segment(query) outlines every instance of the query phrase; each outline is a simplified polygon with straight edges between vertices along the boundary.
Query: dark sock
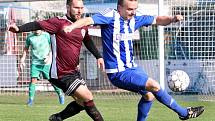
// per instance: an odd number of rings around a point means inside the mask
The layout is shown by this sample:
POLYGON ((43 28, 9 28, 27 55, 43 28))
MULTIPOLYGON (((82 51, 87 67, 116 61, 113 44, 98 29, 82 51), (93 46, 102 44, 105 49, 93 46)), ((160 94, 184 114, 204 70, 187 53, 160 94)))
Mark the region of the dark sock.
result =
POLYGON ((87 102, 84 102, 85 110, 90 117, 95 121, 104 121, 100 113, 97 109, 93 101, 94 100, 91 100, 87 102))
POLYGON ((81 111, 84 110, 84 107, 76 103, 76 101, 72 101, 74 102, 69 103, 66 108, 59 113, 58 113, 62 120, 66 119, 67 118, 71 117, 77 114, 81 111))

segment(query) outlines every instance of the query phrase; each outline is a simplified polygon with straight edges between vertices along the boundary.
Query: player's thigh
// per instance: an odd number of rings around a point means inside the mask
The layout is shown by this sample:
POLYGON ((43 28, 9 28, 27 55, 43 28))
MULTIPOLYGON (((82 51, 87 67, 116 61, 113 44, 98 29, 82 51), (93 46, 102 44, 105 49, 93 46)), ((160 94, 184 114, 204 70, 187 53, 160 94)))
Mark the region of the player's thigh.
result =
POLYGON ((31 78, 35 78, 39 79, 40 70, 40 66, 38 65, 32 64, 31 67, 31 71, 30 72, 31 78))
MULTIPOLYGON (((79 86, 83 87, 80 85, 86 85, 86 83, 81 77, 80 72, 76 71, 78 72, 74 72, 73 74, 66 75, 64 76, 60 79, 52 79, 54 78, 49 79, 50 82, 63 90, 63 91, 66 95, 70 96, 74 95, 75 91, 79 88, 79 86)), ((83 90, 88 90, 87 88, 83 88, 83 90)))
POLYGON ((146 82, 148 79, 148 75, 140 68, 128 68, 130 69, 126 69, 125 71, 112 74, 108 74, 108 76, 111 82, 116 86, 120 88, 125 89, 131 91, 137 92, 143 94, 147 93, 145 91, 145 86, 146 82))
POLYGON ((88 89, 86 85, 80 85, 75 91, 73 95, 79 99, 80 100, 84 101, 88 101, 93 99, 93 96, 89 89, 88 89))
POLYGON ((45 79, 49 79, 50 78, 49 74, 51 65, 44 65, 41 71, 42 71, 42 74, 45 79))

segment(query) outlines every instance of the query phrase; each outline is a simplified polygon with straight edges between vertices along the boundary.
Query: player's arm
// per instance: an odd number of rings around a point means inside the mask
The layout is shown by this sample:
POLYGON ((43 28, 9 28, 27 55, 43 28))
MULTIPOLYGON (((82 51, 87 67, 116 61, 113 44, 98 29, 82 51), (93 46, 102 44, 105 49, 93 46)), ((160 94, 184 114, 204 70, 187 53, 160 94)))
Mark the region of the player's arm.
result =
POLYGON ((28 52, 30 45, 30 39, 31 35, 28 35, 26 40, 25 45, 22 56, 21 57, 20 61, 20 65, 21 71, 25 66, 25 62, 26 56, 28 53, 28 52))
POLYGON ((9 26, 9 31, 16 33, 23 32, 27 32, 31 31, 42 30, 42 29, 39 23, 35 21, 33 22, 27 23, 23 25, 19 26, 17 26, 14 24, 9 26))
POLYGON ((20 61, 20 65, 21 71, 25 66, 25 62, 26 56, 28 52, 28 48, 26 46, 23 51, 22 57, 21 57, 20 61))
POLYGON ((96 47, 94 43, 91 39, 87 40, 84 40, 83 42, 86 47, 94 56, 97 60, 98 69, 99 67, 103 72, 104 70, 104 61, 101 55, 96 47))
MULTIPOLYGON (((50 48, 49 52, 44 61, 46 64, 51 64, 52 58, 52 52, 50 48)), ((50 46, 49 46, 51 49, 51 37, 49 33, 45 34, 47 35, 47 41, 48 41, 50 46)))
POLYGON ((91 39, 87 40, 84 40, 83 42, 87 49, 94 55, 96 59, 102 58, 101 54, 99 52, 94 43, 91 39))
POLYGON ((170 24, 171 23, 175 23, 180 21, 183 20, 183 16, 181 15, 177 15, 173 16, 158 16, 156 17, 154 22, 153 23, 153 24, 165 26, 170 24))
POLYGON ((80 28, 84 26, 86 26, 94 24, 93 18, 91 17, 87 17, 85 18, 79 19, 79 20, 72 24, 68 26, 65 26, 63 29, 63 31, 67 33, 70 32, 75 29, 80 28))

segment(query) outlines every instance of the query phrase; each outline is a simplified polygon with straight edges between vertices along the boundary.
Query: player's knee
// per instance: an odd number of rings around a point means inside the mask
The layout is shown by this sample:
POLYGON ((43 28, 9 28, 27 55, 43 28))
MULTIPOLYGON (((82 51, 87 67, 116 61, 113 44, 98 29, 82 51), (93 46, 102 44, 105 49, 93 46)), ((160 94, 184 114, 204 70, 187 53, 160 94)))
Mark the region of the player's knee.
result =
POLYGON ((143 98, 148 101, 153 101, 155 99, 154 95, 150 92, 146 93, 148 94, 143 95, 143 98))
POLYGON ((152 92, 156 92, 160 90, 161 88, 158 82, 150 78, 149 78, 146 83, 146 90, 152 92))
POLYGON ((75 97, 83 101, 84 102, 88 101, 93 100, 93 96, 90 90, 85 86, 82 85, 78 87, 74 93, 74 97, 75 97))
POLYGON ((93 100, 93 96, 91 92, 88 90, 87 96, 86 100, 88 101, 93 100))
POLYGON ((84 102, 88 101, 93 100, 93 95, 91 91, 87 89, 86 89, 84 94, 83 97, 84 101, 83 99, 84 102))

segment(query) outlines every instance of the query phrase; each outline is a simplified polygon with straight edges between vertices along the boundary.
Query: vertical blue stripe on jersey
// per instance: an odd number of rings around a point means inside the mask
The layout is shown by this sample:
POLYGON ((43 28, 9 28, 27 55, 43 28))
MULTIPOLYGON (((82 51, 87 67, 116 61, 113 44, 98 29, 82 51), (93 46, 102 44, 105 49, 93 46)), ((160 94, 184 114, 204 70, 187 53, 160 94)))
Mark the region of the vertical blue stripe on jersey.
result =
POLYGON ((122 61, 120 54, 121 53, 120 50, 120 41, 122 36, 120 35, 122 35, 121 32, 121 28, 120 24, 121 26, 120 21, 121 19, 119 14, 115 14, 114 19, 113 33, 112 37, 113 35, 113 52, 116 57, 117 63, 117 65, 116 65, 119 72, 122 71, 126 70, 125 69, 124 65, 126 64, 122 61))
MULTIPOLYGON (((130 57, 130 63, 132 64, 132 68, 134 66, 133 59, 134 59, 133 56, 133 44, 132 40, 130 40, 128 41, 129 45, 130 57)), ((134 24, 132 22, 134 21, 130 20, 128 21, 129 27, 128 29, 129 33, 133 33, 134 29, 134 27, 130 24, 134 24), (132 32, 131 25, 133 27, 133 31, 132 32)))
POLYGON ((132 67, 134 67, 133 58, 133 44, 131 40, 128 41, 129 43, 130 56, 131 59, 130 62, 132 65, 132 67))
MULTIPOLYGON (((125 54, 126 56, 125 47, 125 42, 124 44, 125 41, 124 40, 120 40, 120 57, 124 64, 125 67, 126 63, 126 57, 125 54)), ((121 19, 119 25, 120 23, 120 33, 125 33, 125 32, 124 29, 125 31, 124 25, 124 21, 121 22, 121 19)))
POLYGON ((125 50, 125 46, 124 41, 120 41, 120 57, 124 64, 125 66, 126 62, 126 57, 125 54, 126 56, 125 50))

